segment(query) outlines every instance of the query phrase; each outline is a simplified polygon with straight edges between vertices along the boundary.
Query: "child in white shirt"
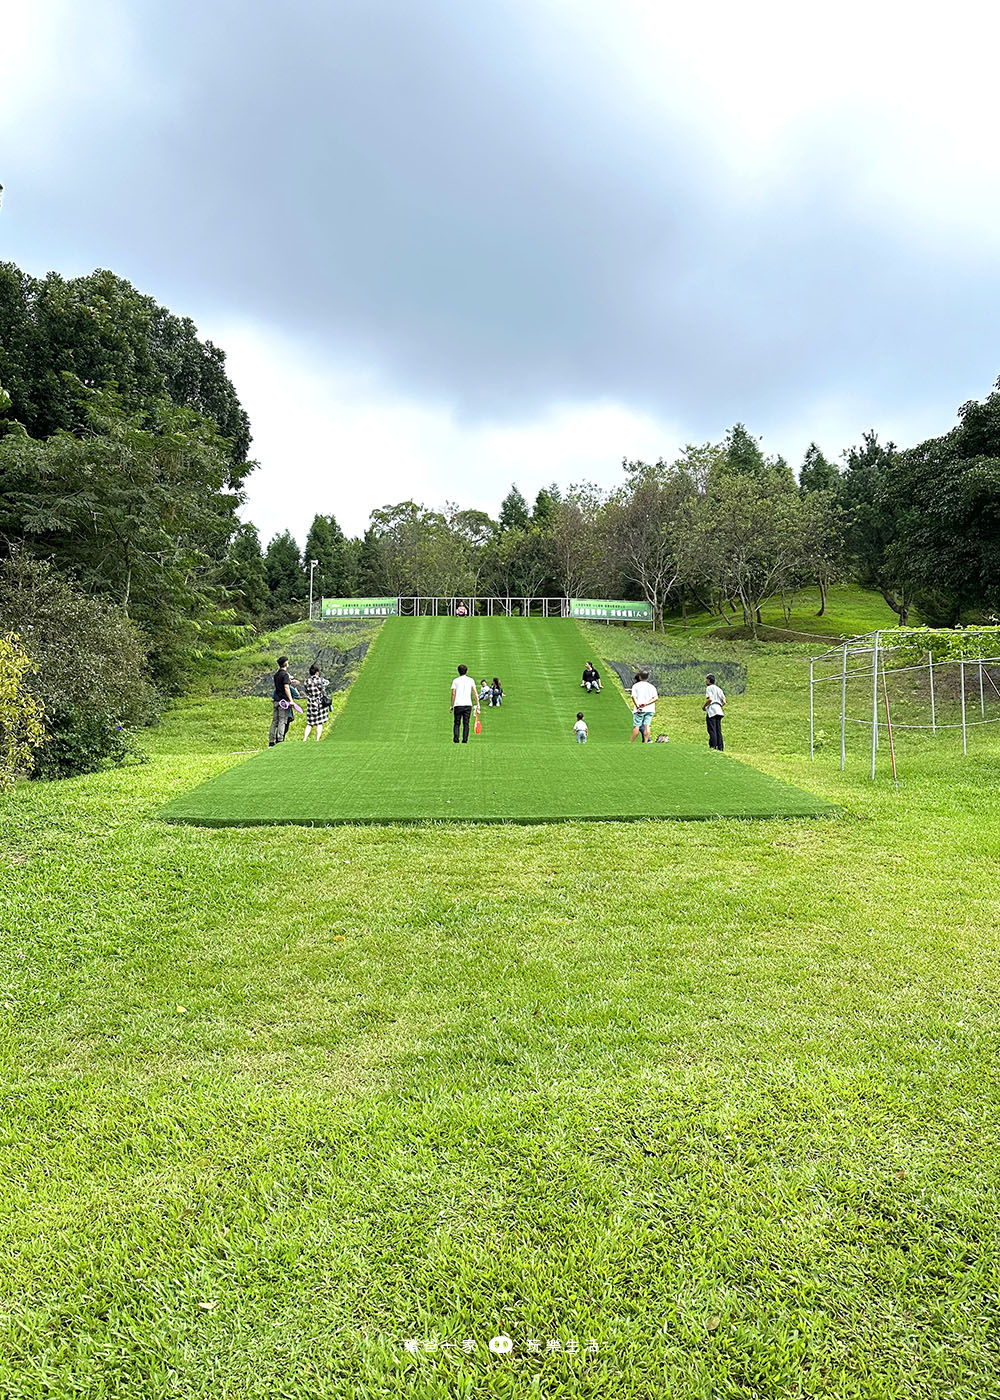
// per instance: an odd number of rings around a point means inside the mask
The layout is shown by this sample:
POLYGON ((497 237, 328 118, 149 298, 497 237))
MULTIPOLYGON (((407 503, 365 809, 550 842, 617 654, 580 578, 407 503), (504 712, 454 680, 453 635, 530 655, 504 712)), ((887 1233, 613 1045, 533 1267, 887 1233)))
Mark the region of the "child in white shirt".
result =
POLYGON ((583 712, 578 712, 577 716, 577 720, 574 726, 574 730, 575 738, 577 743, 586 743, 588 738, 588 727, 584 719, 583 712))

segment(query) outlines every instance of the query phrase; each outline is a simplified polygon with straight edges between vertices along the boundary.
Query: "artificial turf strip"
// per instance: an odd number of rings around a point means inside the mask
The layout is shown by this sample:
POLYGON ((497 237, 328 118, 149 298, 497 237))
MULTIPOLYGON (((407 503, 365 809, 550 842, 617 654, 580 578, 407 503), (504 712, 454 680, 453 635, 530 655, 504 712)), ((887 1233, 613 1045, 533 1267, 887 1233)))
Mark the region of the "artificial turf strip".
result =
POLYGON ((523 822, 660 818, 691 820, 725 817, 762 818, 829 814, 833 809, 823 799, 696 744, 628 745, 632 717, 612 677, 601 695, 585 696, 578 686, 586 651, 574 622, 519 619, 393 619, 384 626, 336 724, 321 744, 301 743, 301 722, 285 743, 230 769, 168 805, 159 815, 169 820, 211 826, 356 823, 434 820, 523 822), (482 711, 483 734, 458 747, 451 740, 449 684, 461 660, 475 677, 499 675, 505 687, 504 706, 482 711), (578 709, 583 709, 591 731, 587 745, 576 744, 571 729, 578 709))

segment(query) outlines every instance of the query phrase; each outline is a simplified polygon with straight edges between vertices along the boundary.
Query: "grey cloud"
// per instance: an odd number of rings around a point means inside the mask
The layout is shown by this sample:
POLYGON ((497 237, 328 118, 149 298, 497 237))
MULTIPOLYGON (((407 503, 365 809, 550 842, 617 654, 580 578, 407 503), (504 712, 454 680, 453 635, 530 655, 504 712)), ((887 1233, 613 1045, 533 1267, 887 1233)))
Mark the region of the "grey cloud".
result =
POLYGON ((551 400, 610 396, 689 427, 693 436, 716 436, 737 417, 765 428, 796 404, 835 391, 872 405, 934 393, 949 407, 989 386, 1000 289, 995 271, 955 252, 912 246, 907 230, 873 227, 852 201, 851 144, 826 131, 807 132, 769 187, 754 191, 725 177, 692 112, 669 124, 620 87, 599 60, 528 0, 487 6, 448 0, 345 0, 335 5, 207 5, 182 2, 132 19, 151 96, 125 112, 97 94, 71 120, 43 187, 25 166, 15 179, 24 237, 61 266, 109 264, 179 310, 260 318, 314 343, 325 356, 378 365, 401 390, 451 401, 462 415, 523 416, 551 400))

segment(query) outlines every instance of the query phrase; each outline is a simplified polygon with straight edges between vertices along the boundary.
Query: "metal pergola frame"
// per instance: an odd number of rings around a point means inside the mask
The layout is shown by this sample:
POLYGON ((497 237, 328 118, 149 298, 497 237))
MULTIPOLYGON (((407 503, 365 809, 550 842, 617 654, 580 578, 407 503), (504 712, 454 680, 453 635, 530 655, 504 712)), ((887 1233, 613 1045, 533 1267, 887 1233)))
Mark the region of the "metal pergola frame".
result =
MULTIPOLYGON (((1000 655, 984 655, 980 644, 978 656, 936 659, 930 647, 926 651, 926 660, 912 666, 886 668, 884 655, 896 646, 932 636, 937 632, 955 635, 952 629, 882 629, 847 641, 809 659, 809 697, 810 758, 815 758, 815 686, 831 681, 840 681, 840 770, 844 770, 846 763, 847 683, 849 676, 871 677, 872 694, 870 778, 875 779, 880 726, 884 724, 889 739, 895 779, 894 729, 926 729, 935 734, 942 729, 962 729, 963 756, 968 753, 968 729, 976 724, 998 722, 998 718, 986 719, 986 680, 1000 698, 1000 691, 986 668, 1000 666, 1000 655), (890 712, 886 675, 920 671, 928 674, 931 724, 915 725, 893 721, 890 712), (940 724, 937 717, 935 699, 935 669, 958 665, 960 676, 961 720, 959 724, 940 724), (977 671, 980 714, 980 720, 968 720, 967 676, 970 669, 977 671), (885 708, 885 721, 879 719, 879 682, 880 674, 885 708), (816 667, 835 663, 839 668, 817 676, 816 667)), ((979 629, 973 627, 962 629, 962 636, 989 638, 995 649, 999 639, 996 627, 979 629)))

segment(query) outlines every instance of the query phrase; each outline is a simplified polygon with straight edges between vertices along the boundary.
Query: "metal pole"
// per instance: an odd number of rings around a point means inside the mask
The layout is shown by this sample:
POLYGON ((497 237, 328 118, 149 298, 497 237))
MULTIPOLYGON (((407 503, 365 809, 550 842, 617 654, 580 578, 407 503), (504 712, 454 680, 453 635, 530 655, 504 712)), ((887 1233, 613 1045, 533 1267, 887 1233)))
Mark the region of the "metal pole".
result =
POLYGON ((966 706, 965 681, 965 670, 964 659, 960 663, 960 674, 962 713, 962 723, 963 755, 967 754, 966 706))
POLYGON ((894 749, 894 744, 885 669, 883 660, 882 675, 883 689, 887 722, 887 727, 894 784, 898 792, 898 779, 894 749))
POLYGON ((847 674, 847 643, 845 642, 843 650, 842 688, 841 701, 841 756, 840 769, 844 771, 846 760, 846 696, 847 674))
POLYGON ((810 741, 810 759, 814 758, 814 661, 811 657, 810 662, 810 688, 809 711, 810 741))
POLYGON ((983 682, 983 671, 982 658, 978 663, 978 673, 981 709, 981 714, 985 719, 985 706, 983 682))
POLYGON ((313 619, 313 589, 314 571, 318 564, 318 560, 310 560, 309 590, 309 617, 310 623, 313 619))
POLYGON ((932 723, 932 733, 936 733, 936 719, 935 700, 934 679, 933 656, 929 649, 928 655, 930 694, 931 715, 932 723))
POLYGON ((872 729, 871 758, 871 777, 874 781, 876 768, 876 756, 878 744, 878 670, 879 648, 879 632, 874 633, 873 658, 873 706, 872 729))

